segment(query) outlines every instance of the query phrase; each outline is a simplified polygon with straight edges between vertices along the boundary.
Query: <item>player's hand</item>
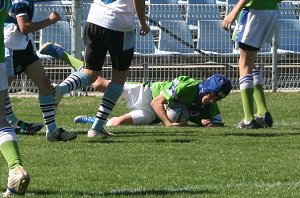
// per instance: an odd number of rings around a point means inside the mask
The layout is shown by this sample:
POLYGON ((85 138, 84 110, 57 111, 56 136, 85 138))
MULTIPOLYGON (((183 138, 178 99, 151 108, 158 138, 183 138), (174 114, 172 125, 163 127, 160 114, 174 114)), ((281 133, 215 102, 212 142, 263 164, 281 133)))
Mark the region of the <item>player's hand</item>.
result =
POLYGON ((186 123, 173 123, 169 122, 171 123, 165 124, 165 126, 170 127, 177 127, 186 125, 186 123))
POLYGON ((61 20, 61 18, 59 14, 59 13, 53 11, 53 12, 50 13, 48 18, 51 22, 53 24, 60 20, 61 20))
POLYGON ((222 26, 224 30, 228 31, 230 30, 233 23, 235 19, 234 15, 230 13, 230 14, 225 17, 222 22, 221 25, 222 26))
POLYGON ((213 124, 210 119, 202 119, 201 121, 201 125, 204 127, 212 127, 213 125, 213 124))
POLYGON ((147 35, 150 31, 150 27, 146 24, 145 25, 141 25, 140 27, 140 31, 139 34, 143 36, 147 35))

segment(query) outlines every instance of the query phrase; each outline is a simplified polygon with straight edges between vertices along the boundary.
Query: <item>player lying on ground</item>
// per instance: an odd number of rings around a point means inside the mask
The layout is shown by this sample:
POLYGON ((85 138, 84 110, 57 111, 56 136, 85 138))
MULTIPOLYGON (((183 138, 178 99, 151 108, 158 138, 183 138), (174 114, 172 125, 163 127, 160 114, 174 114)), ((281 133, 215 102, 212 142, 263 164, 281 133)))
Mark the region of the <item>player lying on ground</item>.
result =
MULTIPOLYGON (((177 102, 184 104, 190 109, 190 121, 198 124, 202 126, 221 126, 223 125, 220 112, 216 102, 221 99, 226 97, 232 88, 230 81, 223 75, 216 74, 203 82, 186 76, 180 76, 172 81, 149 83, 132 84, 128 83, 124 85, 123 95, 127 101, 127 106, 130 110, 130 112, 124 115, 110 119, 107 123, 108 126, 125 125, 132 125, 150 124, 155 122, 158 120, 162 121, 165 126, 181 126, 187 123, 171 123, 166 114, 165 105, 177 102)), ((42 47, 40 53, 53 56, 66 62, 78 69, 84 64, 65 52, 63 48, 57 45, 48 43, 42 47)), ((97 91, 104 92, 109 82, 109 81, 103 78, 99 77, 92 85, 97 91)), ((87 121, 93 124, 94 118, 83 116, 83 119, 75 119, 75 121, 87 121)))

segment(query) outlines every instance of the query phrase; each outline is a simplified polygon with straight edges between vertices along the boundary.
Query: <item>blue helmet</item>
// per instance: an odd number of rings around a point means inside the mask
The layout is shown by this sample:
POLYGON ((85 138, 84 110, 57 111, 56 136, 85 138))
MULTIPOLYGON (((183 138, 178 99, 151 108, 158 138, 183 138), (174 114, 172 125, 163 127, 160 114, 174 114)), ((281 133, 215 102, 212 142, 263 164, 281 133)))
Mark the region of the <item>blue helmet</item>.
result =
POLYGON ((199 96, 201 97, 210 92, 212 92, 217 95, 220 99, 225 98, 230 92, 232 88, 232 85, 229 79, 225 76, 217 73, 218 74, 215 74, 210 77, 202 83, 199 83, 199 96))

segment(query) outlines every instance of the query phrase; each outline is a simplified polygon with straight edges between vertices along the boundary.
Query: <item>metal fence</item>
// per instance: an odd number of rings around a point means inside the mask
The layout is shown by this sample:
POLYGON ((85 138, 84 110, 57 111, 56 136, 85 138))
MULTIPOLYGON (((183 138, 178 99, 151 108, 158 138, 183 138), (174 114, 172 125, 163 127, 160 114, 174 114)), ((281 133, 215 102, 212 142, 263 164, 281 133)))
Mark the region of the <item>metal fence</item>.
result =
MULTIPOLYGON (((163 4, 163 0, 158 4, 151 4, 151 0, 147 4, 147 14, 152 33, 144 37, 137 35, 135 54, 128 81, 161 81, 170 80, 180 75, 187 75, 199 79, 204 79, 216 72, 220 72, 228 76, 233 81, 234 89, 239 90, 238 77, 238 54, 230 38, 233 31, 225 31, 219 26, 223 16, 231 10, 234 5, 225 3, 213 4, 200 4, 192 3, 188 0, 173 4, 163 4)), ((295 1, 284 1, 280 6, 279 33, 274 39, 273 45, 269 44, 264 45, 259 54, 256 62, 264 77, 264 85, 266 90, 289 90, 293 89, 298 90, 300 86, 300 31, 299 8, 295 1)), ((72 4, 50 4, 46 6, 42 3, 36 4, 34 20, 41 20, 47 18, 49 13, 55 9, 61 14, 62 22, 35 33, 36 45, 37 49, 46 42, 55 42, 61 44, 70 53, 79 55, 83 49, 82 38, 74 39, 74 31, 78 36, 78 30, 82 32, 86 19, 90 4, 86 2, 75 8, 72 4), (74 15, 74 9, 76 9, 76 15, 74 15)), ((69 75, 73 70, 70 66, 56 59, 47 57, 41 57, 44 66, 50 79, 54 83, 59 83, 69 75)), ((10 92, 15 93, 37 93, 37 87, 22 73, 12 84, 10 92)), ((109 56, 102 72, 103 77, 110 79, 111 71, 109 56)), ((91 88, 86 90, 93 91, 91 88)))

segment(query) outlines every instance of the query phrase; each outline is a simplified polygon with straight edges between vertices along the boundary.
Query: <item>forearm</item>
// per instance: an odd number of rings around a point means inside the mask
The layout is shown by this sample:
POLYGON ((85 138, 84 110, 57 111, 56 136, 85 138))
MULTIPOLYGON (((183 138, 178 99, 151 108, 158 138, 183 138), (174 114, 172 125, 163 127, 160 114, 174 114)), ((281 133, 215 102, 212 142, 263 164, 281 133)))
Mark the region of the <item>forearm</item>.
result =
POLYGON ((235 15, 235 18, 238 14, 245 6, 249 1, 250 0, 239 0, 239 1, 235 6, 231 12, 231 13, 235 15))
POLYGON ((52 24, 53 24, 50 19, 45 19, 45 20, 37 22, 32 22, 24 23, 21 25, 19 25, 20 29, 21 32, 25 34, 28 33, 36 32, 37 31, 47 27, 52 24))
POLYGON ((168 118, 166 113, 165 106, 163 105, 167 104, 167 101, 165 97, 161 95, 159 95, 159 96, 153 99, 151 103, 151 105, 154 111, 159 118, 164 124, 164 125, 169 126, 172 124, 168 118))
POLYGON ((139 20, 140 26, 146 26, 147 24, 146 25, 145 12, 145 1, 143 0, 133 0, 134 2, 135 7, 137 16, 139 20))

